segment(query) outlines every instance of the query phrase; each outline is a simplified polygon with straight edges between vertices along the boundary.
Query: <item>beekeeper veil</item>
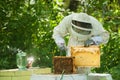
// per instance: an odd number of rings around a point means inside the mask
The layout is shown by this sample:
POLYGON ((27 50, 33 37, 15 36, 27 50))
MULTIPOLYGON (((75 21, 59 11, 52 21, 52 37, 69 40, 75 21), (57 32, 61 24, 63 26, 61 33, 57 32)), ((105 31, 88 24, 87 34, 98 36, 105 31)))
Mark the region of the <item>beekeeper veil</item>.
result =
POLYGON ((90 19, 89 15, 88 15, 85 13, 78 13, 80 14, 75 14, 72 19, 72 23, 71 21, 73 31, 75 31, 75 32, 83 35, 87 35, 91 34, 92 28, 91 20, 90 19))

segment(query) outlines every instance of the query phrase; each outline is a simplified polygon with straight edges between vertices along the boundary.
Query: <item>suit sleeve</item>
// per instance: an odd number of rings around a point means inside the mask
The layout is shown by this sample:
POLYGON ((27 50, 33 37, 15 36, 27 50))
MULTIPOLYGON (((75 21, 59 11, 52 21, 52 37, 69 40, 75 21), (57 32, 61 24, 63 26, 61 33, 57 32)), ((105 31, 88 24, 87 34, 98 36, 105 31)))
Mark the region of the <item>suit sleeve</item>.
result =
POLYGON ((97 44, 102 44, 100 43, 105 44, 109 41, 109 35, 108 31, 105 30, 100 22, 94 18, 92 18, 93 25, 92 23, 93 27, 93 35, 92 40, 97 44))
POLYGON ((63 19, 59 24, 59 25, 56 26, 53 30, 53 35, 52 36, 56 43, 56 44, 61 43, 65 43, 64 38, 64 36, 66 36, 68 32, 68 29, 70 25, 70 16, 67 16, 64 18, 63 19))

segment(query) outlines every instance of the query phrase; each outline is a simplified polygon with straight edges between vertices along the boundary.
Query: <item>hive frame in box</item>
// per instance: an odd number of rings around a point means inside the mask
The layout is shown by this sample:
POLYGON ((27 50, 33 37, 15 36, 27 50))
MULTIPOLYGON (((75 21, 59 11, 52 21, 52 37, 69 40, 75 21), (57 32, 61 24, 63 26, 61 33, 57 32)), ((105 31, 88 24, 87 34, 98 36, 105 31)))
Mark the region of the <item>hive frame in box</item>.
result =
POLYGON ((75 66, 80 67, 100 67, 100 47, 98 46, 92 46, 88 47, 80 46, 72 46, 71 49, 71 56, 76 58, 74 59, 75 61, 74 60, 75 66))
POLYGON ((64 74, 70 74, 74 73, 74 57, 60 56, 54 56, 53 58, 54 72, 56 74, 62 74, 64 70, 64 74))

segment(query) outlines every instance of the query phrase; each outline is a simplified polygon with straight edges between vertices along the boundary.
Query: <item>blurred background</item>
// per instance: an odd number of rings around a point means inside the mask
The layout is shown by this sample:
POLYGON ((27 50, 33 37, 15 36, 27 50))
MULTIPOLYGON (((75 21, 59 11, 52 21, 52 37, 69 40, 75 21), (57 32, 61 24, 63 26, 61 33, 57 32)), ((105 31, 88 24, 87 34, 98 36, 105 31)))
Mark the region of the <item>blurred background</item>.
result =
MULTIPOLYGON (((62 20, 64 16, 68 15, 74 12, 85 12, 93 16, 99 20, 103 25, 105 29, 109 31, 110 35, 110 39, 107 45, 103 45, 101 49, 101 67, 99 68, 93 69, 93 72, 109 73, 112 74, 113 78, 116 80, 120 80, 120 0, 0 0, 0 69, 10 69, 17 68, 16 63, 16 55, 17 51, 15 50, 19 49, 27 53, 27 57, 34 57, 33 67, 52 67, 53 66, 52 57, 58 55, 60 53, 53 39, 52 38, 53 28, 62 20)), ((66 40, 67 42, 67 37, 66 40)))

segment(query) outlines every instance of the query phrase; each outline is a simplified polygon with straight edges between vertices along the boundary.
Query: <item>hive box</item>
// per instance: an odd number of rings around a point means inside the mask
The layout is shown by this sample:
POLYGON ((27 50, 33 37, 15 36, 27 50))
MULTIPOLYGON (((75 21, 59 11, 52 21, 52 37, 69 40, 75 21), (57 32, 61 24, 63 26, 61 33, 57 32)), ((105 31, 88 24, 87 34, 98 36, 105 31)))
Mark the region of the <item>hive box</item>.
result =
POLYGON ((53 58, 54 72, 56 74, 60 74, 64 73, 65 74, 69 74, 73 73, 74 69, 73 71, 74 65, 74 58, 73 57, 59 56, 54 56, 53 58))
POLYGON ((100 67, 100 47, 98 46, 82 47, 84 46, 72 46, 71 49, 71 56, 74 57, 75 57, 75 61, 73 62, 75 62, 75 66, 76 66, 79 67, 77 66, 82 67, 100 67))

